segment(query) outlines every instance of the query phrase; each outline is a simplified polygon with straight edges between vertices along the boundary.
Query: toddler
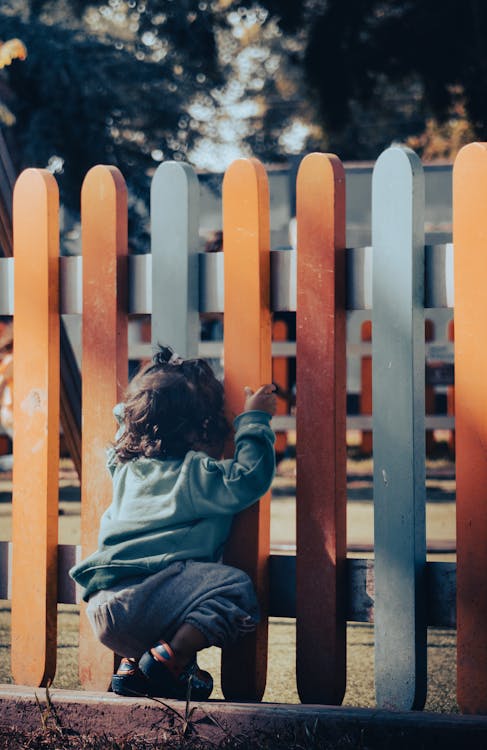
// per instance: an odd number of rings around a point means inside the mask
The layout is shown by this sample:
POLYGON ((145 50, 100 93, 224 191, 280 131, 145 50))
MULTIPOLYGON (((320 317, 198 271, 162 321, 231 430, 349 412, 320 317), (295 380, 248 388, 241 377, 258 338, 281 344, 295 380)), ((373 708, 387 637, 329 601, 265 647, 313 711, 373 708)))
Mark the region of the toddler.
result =
POLYGON ((275 468, 274 435, 269 422, 276 409, 275 385, 267 384, 254 392, 246 387, 243 411, 235 420, 235 448, 233 458, 222 459, 223 447, 230 430, 224 414, 223 388, 204 359, 182 360, 169 349, 163 347, 130 383, 125 401, 113 410, 120 424, 113 447, 109 448, 107 465, 113 480, 113 501, 101 518, 98 550, 69 571, 72 577, 84 588, 83 597, 88 603, 87 614, 99 640, 122 657, 119 669, 112 679, 113 692, 123 695, 141 694, 184 699, 190 686, 193 699, 206 700, 213 689, 211 674, 197 668, 196 653, 209 646, 225 646, 254 629, 260 616, 252 582, 243 571, 219 563, 234 515, 258 500, 270 487, 275 468))

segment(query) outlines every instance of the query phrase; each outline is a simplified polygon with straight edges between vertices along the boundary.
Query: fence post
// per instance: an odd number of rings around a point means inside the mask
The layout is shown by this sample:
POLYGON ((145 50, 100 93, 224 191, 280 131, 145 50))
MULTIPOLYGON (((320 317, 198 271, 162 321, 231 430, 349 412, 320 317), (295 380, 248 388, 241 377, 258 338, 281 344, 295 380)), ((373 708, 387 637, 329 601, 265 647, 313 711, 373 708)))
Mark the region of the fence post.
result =
MULTIPOLYGON (((112 491, 110 477, 106 467, 106 449, 114 437, 116 426, 112 411, 115 404, 120 401, 127 383, 128 359, 127 348, 127 194, 124 179, 117 168, 109 166, 96 166, 89 171, 84 180, 81 197, 83 264, 82 396, 83 408, 82 433, 82 477, 81 532, 82 556, 85 557, 96 549, 100 517, 110 503, 112 491)), ((79 670, 81 683, 86 689, 107 690, 115 664, 113 653, 97 642, 85 615, 82 611, 80 623, 79 670)))
MULTIPOLYGON (((255 389, 265 382, 271 382, 270 239, 269 198, 267 176, 261 163, 254 159, 241 159, 234 162, 226 172, 223 185, 223 226, 225 289, 224 344, 225 391, 228 415, 232 418, 242 411, 245 385, 255 389)), ((265 689, 267 662, 268 559, 270 546, 270 491, 259 502, 243 512, 235 519, 230 540, 225 555, 225 561, 246 571, 254 581, 261 608, 261 621, 256 632, 237 645, 224 650, 222 658, 222 687, 226 698, 234 700, 261 700, 265 689)))
POLYGON ((296 597, 297 619, 297 679, 300 698, 305 703, 341 704, 345 690, 346 652, 345 571, 346 559, 346 362, 345 299, 345 171, 337 156, 316 153, 305 157, 299 169, 297 183, 297 225, 298 229, 297 272, 297 329, 296 333, 297 359, 296 391, 297 467, 297 574, 296 597))
POLYGON ((170 345, 181 357, 196 357, 198 353, 199 333, 198 262, 199 194, 199 185, 197 177, 189 165, 176 162, 166 162, 158 166, 153 178, 151 189, 152 296, 152 345, 170 345))
POLYGON ((453 179, 453 226, 455 295, 454 314, 455 336, 455 419, 457 530, 457 699, 462 712, 482 714, 487 713, 487 511, 485 491, 487 484, 487 354, 485 344, 487 257, 485 243, 487 224, 485 211, 487 200, 487 143, 473 143, 463 148, 455 160, 453 179))
POLYGON ((425 527, 425 375, 424 312, 424 174, 419 158, 409 148, 391 147, 380 156, 374 168, 372 186, 373 300, 372 324, 374 493, 375 583, 375 656, 376 698, 379 706, 406 710, 423 707, 426 695, 426 639, 425 582, 426 550, 425 527))
POLYGON ((12 645, 11 657, 13 677, 17 683, 36 686, 47 685, 54 677, 56 667, 57 609, 58 476, 59 468, 59 405, 60 379, 58 279, 59 269, 59 202, 57 185, 53 176, 45 170, 28 169, 21 174, 14 189, 13 220, 15 268, 14 287, 15 312, 14 319, 15 358, 14 363, 14 437, 13 500, 12 645))

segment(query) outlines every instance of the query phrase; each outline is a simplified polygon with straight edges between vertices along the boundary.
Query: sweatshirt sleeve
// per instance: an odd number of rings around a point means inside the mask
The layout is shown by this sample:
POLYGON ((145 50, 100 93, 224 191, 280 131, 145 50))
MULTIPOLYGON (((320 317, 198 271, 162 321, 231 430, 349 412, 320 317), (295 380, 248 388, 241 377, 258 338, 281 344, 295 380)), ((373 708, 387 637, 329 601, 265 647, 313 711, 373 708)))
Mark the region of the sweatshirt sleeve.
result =
POLYGON ((233 458, 218 461, 196 452, 188 468, 189 474, 188 478, 192 501, 196 514, 200 517, 210 516, 218 514, 234 514, 256 502, 270 487, 275 472, 275 453, 274 448, 275 436, 270 426, 270 415, 260 411, 251 411, 240 414, 235 421, 235 449, 233 458))

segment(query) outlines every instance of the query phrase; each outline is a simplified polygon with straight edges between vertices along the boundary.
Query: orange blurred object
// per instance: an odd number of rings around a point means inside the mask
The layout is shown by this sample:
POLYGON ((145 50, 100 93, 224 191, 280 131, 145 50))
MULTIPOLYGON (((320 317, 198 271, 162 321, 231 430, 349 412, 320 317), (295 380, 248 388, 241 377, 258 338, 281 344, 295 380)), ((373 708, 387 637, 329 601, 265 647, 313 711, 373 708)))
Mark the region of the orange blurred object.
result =
POLYGON ((8 66, 15 59, 25 60, 27 56, 27 50, 24 44, 21 40, 14 38, 2 43, 0 41, 0 68, 8 66))

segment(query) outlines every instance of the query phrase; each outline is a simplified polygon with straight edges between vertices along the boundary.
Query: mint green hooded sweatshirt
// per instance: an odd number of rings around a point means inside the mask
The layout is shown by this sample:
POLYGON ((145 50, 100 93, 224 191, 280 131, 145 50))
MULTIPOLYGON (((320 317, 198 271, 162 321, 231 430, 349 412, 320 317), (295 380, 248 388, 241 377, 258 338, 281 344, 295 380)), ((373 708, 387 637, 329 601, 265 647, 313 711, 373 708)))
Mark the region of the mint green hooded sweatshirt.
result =
POLYGON ((83 599, 87 601, 95 591, 110 588, 129 577, 152 575, 176 560, 218 561, 228 537, 234 515, 254 503, 269 489, 275 470, 274 434, 270 426, 270 415, 259 410, 241 413, 235 420, 235 451, 232 459, 216 460, 201 452, 189 451, 184 458, 163 460, 142 458, 122 463, 117 461, 114 449, 109 449, 107 465, 114 485, 112 502, 101 518, 98 550, 70 570, 71 577, 85 589, 83 599))

